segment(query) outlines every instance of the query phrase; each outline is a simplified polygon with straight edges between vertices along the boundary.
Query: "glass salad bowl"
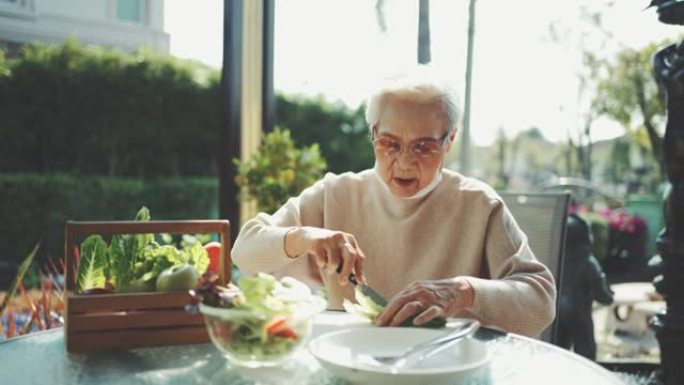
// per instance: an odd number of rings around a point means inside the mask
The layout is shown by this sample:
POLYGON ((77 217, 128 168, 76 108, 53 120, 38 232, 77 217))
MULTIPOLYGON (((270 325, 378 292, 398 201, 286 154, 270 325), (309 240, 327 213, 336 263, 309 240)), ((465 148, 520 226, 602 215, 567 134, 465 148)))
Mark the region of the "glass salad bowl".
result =
POLYGON ((222 306, 211 306, 204 302, 199 303, 199 311, 203 314, 208 333, 212 342, 233 364, 253 368, 278 366, 284 363, 301 347, 305 344, 311 334, 313 319, 315 315, 325 309, 327 303, 323 298, 313 295, 306 285, 290 277, 285 277, 279 281, 265 273, 255 277, 242 279, 239 284, 239 291, 233 291, 231 300, 222 301, 222 306))

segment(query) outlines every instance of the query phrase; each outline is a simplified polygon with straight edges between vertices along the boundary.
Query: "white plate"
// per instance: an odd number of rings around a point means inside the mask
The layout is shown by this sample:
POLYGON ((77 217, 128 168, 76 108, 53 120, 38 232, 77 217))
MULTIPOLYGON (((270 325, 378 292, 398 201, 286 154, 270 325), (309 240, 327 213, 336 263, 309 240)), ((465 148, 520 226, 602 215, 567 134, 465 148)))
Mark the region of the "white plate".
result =
POLYGON ((440 352, 409 368, 401 369, 396 373, 392 373, 389 367, 374 363, 368 355, 386 355, 400 352, 409 347, 447 333, 448 329, 441 330, 405 327, 371 327, 373 326, 335 331, 318 336, 309 343, 309 350, 313 356, 317 358, 323 367, 341 378, 354 384, 383 385, 420 385, 455 384, 484 378, 488 373, 489 356, 485 342, 471 338, 467 338, 451 347, 440 352))

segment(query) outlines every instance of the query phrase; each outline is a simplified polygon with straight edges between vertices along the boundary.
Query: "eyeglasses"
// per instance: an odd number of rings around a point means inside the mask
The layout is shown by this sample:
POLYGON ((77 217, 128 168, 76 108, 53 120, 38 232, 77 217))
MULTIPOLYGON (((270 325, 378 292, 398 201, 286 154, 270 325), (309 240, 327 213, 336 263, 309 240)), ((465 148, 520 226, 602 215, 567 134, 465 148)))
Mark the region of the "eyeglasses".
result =
POLYGON ((377 126, 373 126, 371 141, 376 151, 391 158, 398 157, 406 148, 409 153, 418 158, 426 159, 433 158, 439 155, 444 145, 449 134, 448 130, 440 139, 432 138, 423 138, 417 139, 405 145, 398 141, 391 138, 376 135, 377 126))

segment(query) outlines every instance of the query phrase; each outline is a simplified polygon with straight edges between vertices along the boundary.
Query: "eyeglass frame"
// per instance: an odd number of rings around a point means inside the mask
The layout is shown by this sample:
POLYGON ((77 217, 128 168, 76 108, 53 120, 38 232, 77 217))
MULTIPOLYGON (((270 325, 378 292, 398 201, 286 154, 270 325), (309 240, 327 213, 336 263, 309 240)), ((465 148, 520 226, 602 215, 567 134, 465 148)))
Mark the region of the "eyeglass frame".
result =
MULTIPOLYGON (((415 158, 424 159, 428 159, 436 157, 445 145, 446 141, 450 134, 448 129, 441 138, 432 138, 428 137, 424 138, 420 138, 413 140, 407 144, 405 144, 400 141, 389 138, 382 138, 388 140, 389 140, 399 145, 399 151, 398 151, 392 155, 388 152, 385 152, 384 155, 394 159, 399 157, 405 150, 415 158), (427 141, 437 143, 440 151, 424 155, 417 154, 411 149, 418 143, 427 141)), ((376 151, 375 145, 376 139, 377 124, 373 125, 371 132, 370 140, 376 151)))

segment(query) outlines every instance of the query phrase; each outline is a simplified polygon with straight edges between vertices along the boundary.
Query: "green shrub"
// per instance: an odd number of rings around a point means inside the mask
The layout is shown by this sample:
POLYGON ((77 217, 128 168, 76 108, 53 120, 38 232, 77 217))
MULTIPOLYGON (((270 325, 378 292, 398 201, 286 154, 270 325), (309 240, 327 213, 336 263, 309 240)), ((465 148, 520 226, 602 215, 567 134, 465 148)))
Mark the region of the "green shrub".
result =
POLYGON ((304 189, 322 177, 326 164, 319 151, 318 145, 314 144, 308 147, 296 148, 288 130, 281 131, 277 127, 274 131, 264 136, 256 153, 248 160, 243 162, 238 159, 234 159, 239 171, 236 182, 243 190, 242 200, 255 200, 259 211, 270 213, 274 212, 291 197, 296 196, 304 189))
MULTIPOLYGON (((220 72, 197 63, 143 50, 128 54, 112 48, 81 45, 72 39, 56 46, 36 42, 24 46, 16 58, 8 59, 0 52, 0 139, 4 145, 0 157, 0 172, 56 172, 135 177, 203 175, 217 175, 217 161, 224 152, 218 147, 221 122, 220 72)), ((361 108, 351 109, 341 104, 328 103, 324 99, 276 95, 277 125, 290 130, 295 141, 303 145, 319 144, 332 172, 357 171, 373 166, 373 156, 361 108)))
POLYGON ((341 104, 329 104, 322 98, 306 98, 299 96, 291 96, 277 95, 277 125, 290 130, 293 140, 297 143, 303 145, 319 144, 321 153, 327 162, 329 171, 337 173, 349 171, 358 171, 372 167, 374 160, 373 152, 369 137, 369 132, 364 117, 364 109, 360 107, 353 110, 341 104))
POLYGON ((3 225, 3 235, 0 239, 0 260, 16 263, 23 256, 28 253, 38 240, 43 240, 38 259, 43 259, 49 254, 56 258, 63 256, 63 243, 64 225, 67 220, 127 220, 133 217, 139 208, 144 205, 150 209, 155 219, 207 219, 216 217, 218 201, 218 181, 214 178, 178 178, 161 180, 145 180, 124 178, 87 177, 62 174, 0 174, 0 221, 3 225))
POLYGON ((216 145, 221 127, 220 114, 219 73, 200 64, 146 51, 127 54, 115 49, 95 46, 83 46, 70 39, 57 47, 35 42, 24 46, 18 57, 8 60, 0 59, 0 124, 0 142, 4 143, 0 156, 0 172, 57 172, 136 177, 194 175, 216 175, 215 160, 220 152, 216 145))

